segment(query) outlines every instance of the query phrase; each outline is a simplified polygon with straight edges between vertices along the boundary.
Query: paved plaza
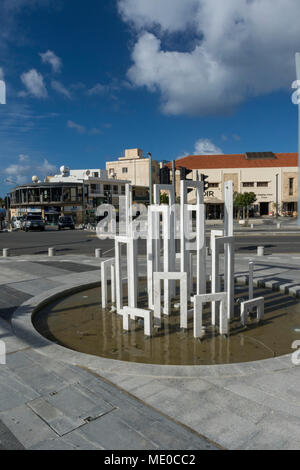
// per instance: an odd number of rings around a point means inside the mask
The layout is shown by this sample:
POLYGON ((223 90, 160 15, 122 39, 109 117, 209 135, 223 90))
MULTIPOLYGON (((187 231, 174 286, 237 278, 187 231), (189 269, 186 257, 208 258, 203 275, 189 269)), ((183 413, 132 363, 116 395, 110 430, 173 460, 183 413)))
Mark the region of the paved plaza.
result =
MULTIPOLYGON (((83 255, 49 258, 45 256, 25 256, 0 259, 0 283, 1 287, 0 312, 0 339, 6 342, 7 364, 0 366, 1 401, 0 406, 0 448, 25 449, 210 449, 218 448, 235 449, 300 449, 300 405, 299 400, 300 368, 293 365, 289 356, 242 364, 207 366, 163 366, 125 363, 78 353, 48 342, 32 329, 30 313, 35 305, 56 293, 82 285, 97 285, 100 281, 99 260, 83 255)), ((298 296, 300 292, 299 256, 278 255, 261 257, 254 256, 256 282, 298 296)), ((244 282, 250 256, 238 255, 236 259, 236 275, 244 282)), ((145 260, 141 259, 141 275, 145 268, 145 260)))

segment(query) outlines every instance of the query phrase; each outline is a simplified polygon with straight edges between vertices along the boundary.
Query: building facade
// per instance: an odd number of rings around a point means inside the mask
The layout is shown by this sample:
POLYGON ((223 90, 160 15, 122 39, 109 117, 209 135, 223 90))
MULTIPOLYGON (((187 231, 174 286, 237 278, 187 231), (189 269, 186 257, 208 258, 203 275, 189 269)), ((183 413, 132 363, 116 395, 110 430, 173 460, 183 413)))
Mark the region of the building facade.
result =
MULTIPOLYGON (((259 152, 234 155, 194 155, 185 157, 176 161, 176 194, 180 195, 180 167, 185 167, 193 172, 188 177, 197 180, 197 173, 207 175, 208 188, 204 198, 208 217, 218 219, 224 216, 224 182, 233 180, 234 191, 239 193, 252 192, 256 194, 256 200, 249 214, 257 216, 276 215, 276 201, 278 201, 278 213, 282 215, 297 216, 298 186, 298 153, 292 153, 259 152)), ((193 190, 188 196, 190 201, 196 196, 193 190)))
POLYGON ((94 222, 96 218, 96 210, 98 206, 104 203, 109 203, 114 205, 118 209, 120 196, 125 194, 125 185, 127 181, 112 180, 107 178, 107 174, 105 170, 98 169, 76 170, 70 170, 66 167, 62 165, 60 175, 48 176, 44 182, 37 181, 37 178, 33 178, 34 182, 30 184, 18 186, 11 191, 10 196, 10 216, 21 216, 27 213, 36 213, 41 215, 45 219, 46 223, 56 225, 59 216, 71 215, 77 225, 86 222, 94 222))
MULTIPOLYGON (((124 179, 131 182, 132 185, 140 188, 145 187, 149 187, 149 173, 150 167, 148 158, 143 157, 143 153, 141 149, 125 149, 125 157, 119 157, 117 161, 106 162, 106 169, 110 179, 124 179)), ((159 183, 159 164, 156 160, 152 160, 152 183, 154 184, 159 183)))

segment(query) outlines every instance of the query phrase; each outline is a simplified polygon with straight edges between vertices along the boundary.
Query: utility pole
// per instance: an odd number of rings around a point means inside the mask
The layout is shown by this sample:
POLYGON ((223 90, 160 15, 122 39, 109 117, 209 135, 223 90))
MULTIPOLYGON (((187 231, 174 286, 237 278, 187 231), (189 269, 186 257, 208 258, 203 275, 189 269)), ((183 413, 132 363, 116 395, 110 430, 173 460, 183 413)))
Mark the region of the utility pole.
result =
POLYGON ((149 204, 151 205, 153 200, 153 196, 152 181, 152 155, 149 151, 147 154, 149 157, 149 204))
MULTIPOLYGON (((299 116, 298 129, 298 184, 297 188, 298 194, 297 215, 298 225, 300 225, 300 103, 298 103, 299 116)), ((296 53, 296 68, 297 80, 300 80, 300 52, 296 53)))

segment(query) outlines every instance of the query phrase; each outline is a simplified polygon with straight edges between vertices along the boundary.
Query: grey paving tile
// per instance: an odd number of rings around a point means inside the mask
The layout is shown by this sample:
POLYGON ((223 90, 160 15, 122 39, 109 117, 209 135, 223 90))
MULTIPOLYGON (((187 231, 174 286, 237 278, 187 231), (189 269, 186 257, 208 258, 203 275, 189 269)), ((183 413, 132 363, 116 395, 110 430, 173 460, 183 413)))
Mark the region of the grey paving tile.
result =
POLYGON ((32 281, 26 281, 15 283, 11 283, 8 287, 13 288, 21 292, 23 292, 32 296, 34 296, 38 295, 44 291, 52 289, 57 287, 61 284, 52 280, 45 279, 41 278, 42 279, 36 279, 32 281))
POLYGON ((8 322, 10 320, 12 315, 16 308, 31 297, 31 295, 19 291, 7 285, 1 285, 0 310, 0 317, 8 322))
POLYGON ((57 438, 57 434, 33 412, 26 404, 14 408, 0 413, 0 418, 8 428, 25 448, 29 448, 43 441, 57 438))
POLYGON ((22 450, 25 448, 24 447, 9 430, 1 420, 0 421, 0 450, 22 450))
MULTIPOLYGON (((77 272, 79 273, 93 271, 98 270, 101 268, 98 266, 93 266, 89 264, 84 263, 80 263, 69 261, 50 261, 47 263, 47 267, 54 268, 61 270, 61 269, 76 273, 77 272)), ((35 264, 39 264, 41 263, 35 262, 35 264)), ((46 263, 43 263, 43 267, 44 265, 46 263)))
POLYGON ((100 397, 83 388, 79 385, 71 385, 55 393, 49 394, 48 395, 29 402, 28 406, 39 416, 58 434, 62 436, 81 426, 86 422, 97 418, 113 410, 111 405, 100 397))

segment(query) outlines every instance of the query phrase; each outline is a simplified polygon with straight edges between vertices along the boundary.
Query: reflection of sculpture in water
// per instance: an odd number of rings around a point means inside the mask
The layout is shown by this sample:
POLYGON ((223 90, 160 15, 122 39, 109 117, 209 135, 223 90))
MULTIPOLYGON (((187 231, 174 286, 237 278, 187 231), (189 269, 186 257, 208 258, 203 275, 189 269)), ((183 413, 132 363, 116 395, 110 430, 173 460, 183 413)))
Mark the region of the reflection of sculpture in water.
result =
MULTIPOLYGON (((205 329, 203 323, 203 305, 211 302, 211 314, 210 325, 222 335, 230 335, 230 322, 234 315, 234 248, 233 225, 233 185, 231 181, 225 183, 224 230, 211 230, 210 238, 211 258, 211 293, 207 292, 205 221, 205 208, 203 196, 203 182, 186 180, 181 182, 180 193, 180 211, 176 211, 174 189, 173 185, 154 185, 154 204, 148 207, 147 242, 147 289, 148 309, 138 308, 138 251, 136 226, 133 222, 132 195, 131 185, 126 185, 125 206, 125 222, 123 234, 115 236, 115 258, 101 262, 102 307, 107 308, 107 284, 110 271, 111 283, 111 302, 116 301, 116 313, 123 316, 123 330, 130 330, 131 320, 143 319, 145 335, 152 336, 153 326, 162 327, 161 315, 170 316, 171 304, 176 295, 176 281, 180 283, 179 305, 180 309, 180 326, 184 331, 188 326, 188 319, 193 317, 193 330, 195 339, 205 337, 205 329), (127 300, 128 305, 124 305, 123 278, 121 259, 122 246, 126 246, 127 300), (220 253, 224 248, 224 291, 221 290, 220 253), (196 204, 187 204, 187 194, 189 189, 196 191, 196 204), (161 191, 169 192, 169 205, 159 204, 161 191), (176 239, 179 233, 180 241, 180 252, 176 253, 176 239), (192 231, 192 215, 195 214, 196 230, 192 231), (176 270, 176 258, 181 266, 176 270), (161 287, 163 283, 163 294, 161 297, 161 287), (188 308, 189 303, 193 304, 193 308, 188 308), (193 259, 196 258, 195 269, 193 259), (194 289, 194 277, 196 282, 194 289), (161 257, 161 247, 163 252, 161 257)), ((257 321, 262 320, 264 315, 264 297, 253 299, 253 263, 249 264, 249 299, 240 303, 241 323, 245 326, 248 320, 248 314, 257 308, 257 321)))

